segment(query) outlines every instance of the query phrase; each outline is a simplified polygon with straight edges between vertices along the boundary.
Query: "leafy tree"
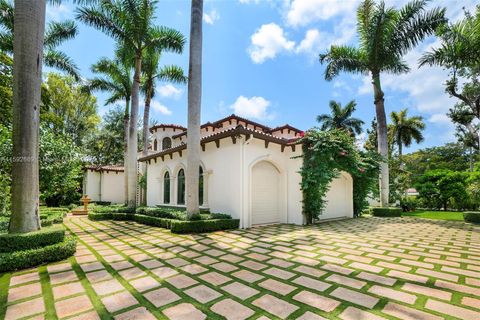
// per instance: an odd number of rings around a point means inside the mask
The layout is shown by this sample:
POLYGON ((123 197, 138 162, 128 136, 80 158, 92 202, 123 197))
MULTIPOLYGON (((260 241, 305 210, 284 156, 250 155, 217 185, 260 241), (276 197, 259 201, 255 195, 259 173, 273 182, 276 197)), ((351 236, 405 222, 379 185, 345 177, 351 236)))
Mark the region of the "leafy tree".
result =
POLYGON ((11 177, 11 169, 12 147, 12 143, 11 130, 0 123, 0 216, 6 216, 10 209, 10 199, 11 177))
POLYGON ((469 156, 468 151, 462 144, 456 143, 448 143, 447 145, 422 149, 403 156, 404 166, 404 171, 411 173, 412 177, 412 183, 415 184, 420 177, 428 171, 442 169, 459 172, 468 170, 469 166, 469 156))
POLYGON ((78 9, 77 19, 96 28, 115 39, 119 45, 126 47, 134 54, 134 73, 131 94, 131 104, 129 128, 127 172, 128 186, 128 206, 135 207, 136 203, 137 175, 137 154, 138 150, 137 135, 137 128, 142 61, 147 50, 151 48, 155 50, 181 53, 185 40, 181 33, 173 29, 154 25, 154 13, 157 1, 147 0, 127 0, 123 1, 103 1, 95 5, 78 9))
POLYGON ((108 111, 102 118, 100 129, 90 136, 87 143, 85 143, 87 161, 93 164, 100 165, 104 165, 108 164, 112 165, 121 164, 123 161, 123 154, 125 142, 123 138, 124 132, 124 110, 119 105, 117 107, 108 111))
POLYGON ((392 130, 393 142, 397 145, 398 149, 398 154, 400 166, 401 170, 403 166, 402 159, 402 147, 404 146, 409 147, 413 141, 420 143, 424 138, 422 132, 425 128, 425 125, 421 116, 416 116, 408 117, 408 109, 404 109, 399 112, 393 111, 390 116, 392 121, 391 130, 392 130))
MULTIPOLYGON (((75 37, 78 33, 77 24, 72 20, 65 20, 67 21, 57 22, 53 21, 48 24, 45 31, 44 40, 43 61, 45 65, 65 72, 72 76, 77 80, 80 80, 79 70, 77 66, 70 57, 62 51, 58 50, 58 48, 62 43, 75 37)), ((0 0, 0 26, 1 30, 0 35, 0 49, 6 53, 13 54, 13 46, 14 8, 12 1, 8 0, 0 0)))
POLYGON ((78 201, 81 195, 80 188, 82 177, 82 156, 80 150, 70 138, 66 136, 57 134, 49 129, 42 129, 40 139, 40 199, 44 201, 48 206, 53 206, 66 205, 78 201))
POLYGON ((357 11, 357 30, 360 40, 360 47, 355 47, 340 45, 332 45, 329 51, 320 55, 320 63, 326 63, 325 79, 330 80, 339 75, 342 71, 367 75, 371 76, 374 93, 374 101, 376 109, 378 140, 378 151, 385 160, 381 167, 380 190, 380 198, 383 206, 388 205, 389 185, 387 125, 384 104, 384 94, 382 90, 380 77, 382 73, 398 74, 408 72, 409 68, 402 57, 426 37, 434 33, 436 29, 447 21, 444 17, 445 9, 436 8, 426 11, 427 0, 416 0, 408 3, 400 9, 387 8, 383 1, 376 3, 372 0, 365 0, 360 5, 357 11))
POLYGON ((2 52, 0 52, 0 104, 2 107, 2 112, 0 112, 0 125, 7 126, 11 126, 12 120, 12 103, 13 93, 12 88, 13 60, 9 56, 2 52))
POLYGON ((198 169, 200 165, 200 127, 201 105, 202 75, 202 43, 203 39, 202 32, 203 6, 203 0, 192 0, 191 7, 190 38, 188 86, 188 112, 187 161, 186 184, 187 199, 186 203, 187 211, 187 215, 190 219, 200 213, 199 202, 199 180, 198 169))
POLYGON ((331 114, 322 114, 317 116, 317 121, 322 124, 321 128, 322 130, 341 129, 346 131, 353 135, 362 133, 362 126, 364 123, 363 121, 357 118, 352 117, 353 112, 356 110, 356 102, 353 100, 348 103, 345 107, 342 107, 340 103, 336 101, 332 100, 329 104, 331 114))
POLYGON ((43 85, 42 104, 42 108, 40 118, 42 125, 49 128, 56 134, 67 136, 78 146, 82 146, 86 137, 95 129, 100 120, 97 111, 96 98, 83 90, 81 85, 77 84, 73 78, 69 76, 64 76, 54 73, 49 73, 43 85))
POLYGON ((468 205, 468 196, 466 188, 467 186, 466 180, 469 174, 465 172, 458 172, 442 169, 428 171, 421 177, 416 185, 416 188, 419 193, 419 197, 428 207, 432 208, 448 210, 450 208, 465 209, 468 205))

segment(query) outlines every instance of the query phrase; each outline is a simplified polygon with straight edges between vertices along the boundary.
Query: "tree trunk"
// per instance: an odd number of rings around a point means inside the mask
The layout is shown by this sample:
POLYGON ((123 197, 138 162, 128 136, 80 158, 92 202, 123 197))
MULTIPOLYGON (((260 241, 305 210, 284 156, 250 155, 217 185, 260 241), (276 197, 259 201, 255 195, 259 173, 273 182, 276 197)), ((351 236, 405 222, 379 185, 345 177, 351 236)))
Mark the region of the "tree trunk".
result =
POLYGON ((139 91, 142 59, 141 52, 137 52, 135 58, 135 69, 131 95, 131 106, 128 141, 128 160, 127 164, 128 176, 128 195, 127 206, 134 208, 136 207, 136 195, 138 182, 137 171, 137 161, 138 143, 137 132, 139 101, 139 91))
MULTIPOLYGON (((143 145, 142 156, 148 156, 149 126, 149 115, 151 100, 151 90, 154 89, 150 87, 146 93, 144 109, 143 124, 143 135, 142 133, 143 141, 143 145)), ((146 200, 147 184, 145 183, 143 187, 142 198, 142 205, 146 205, 146 200)), ((142 163, 142 173, 146 178, 147 172, 147 164, 144 160, 142 163)))
POLYGON ((372 74, 372 82, 374 90, 374 102, 376 109, 377 126, 378 152, 384 159, 380 165, 380 178, 379 182, 380 188, 380 202, 383 207, 388 206, 389 202, 389 175, 388 152, 388 140, 387 123, 384 105, 384 94, 381 88, 380 79, 380 74, 372 74))
POLYGON ((125 103, 124 128, 124 183, 125 187, 124 192, 124 204, 127 205, 128 203, 128 148, 129 126, 129 117, 130 107, 129 109, 130 103, 130 97, 127 97, 125 103))
POLYGON ((192 0, 191 13, 190 44, 189 69, 188 94, 188 119, 187 142, 186 202, 187 212, 188 217, 199 213, 199 177, 200 155, 200 125, 201 103, 202 75, 202 28, 203 6, 203 0, 192 0))
POLYGON ((14 16, 14 56, 13 79, 13 152, 11 197, 12 207, 12 213, 9 228, 9 233, 21 233, 40 230, 39 207, 39 117, 41 94, 40 90, 41 84, 46 4, 45 0, 30 1, 26 0, 16 0, 14 16))
POLYGON ((404 166, 403 164, 402 149, 402 143, 399 139, 398 145, 399 161, 399 166, 400 170, 403 170, 404 166))

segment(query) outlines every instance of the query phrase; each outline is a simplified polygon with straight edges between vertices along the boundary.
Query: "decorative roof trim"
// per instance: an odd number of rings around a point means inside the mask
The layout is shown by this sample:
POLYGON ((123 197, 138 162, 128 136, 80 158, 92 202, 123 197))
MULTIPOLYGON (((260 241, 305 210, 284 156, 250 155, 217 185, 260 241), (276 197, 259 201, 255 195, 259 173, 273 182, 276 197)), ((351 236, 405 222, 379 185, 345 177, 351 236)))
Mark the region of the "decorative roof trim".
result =
MULTIPOLYGON (((291 146, 293 150, 297 144, 299 144, 300 138, 288 139, 277 137, 267 133, 260 131, 246 128, 239 124, 239 126, 221 131, 201 138, 201 145, 211 142, 216 142, 218 145, 218 140, 229 137, 235 137, 241 135, 251 135, 256 138, 269 142, 276 143, 282 146, 282 152, 285 146, 291 146)), ((181 145, 168 149, 162 151, 154 154, 139 158, 140 162, 146 161, 160 157, 164 157, 166 155, 171 155, 176 152, 182 153, 180 152, 188 147, 186 144, 181 144, 181 145)))
POLYGON ((155 130, 156 131, 159 129, 173 128, 174 130, 177 129, 184 131, 185 131, 188 129, 180 125, 172 124, 160 124, 158 125, 152 126, 149 130, 152 134, 155 130))
POLYGON ((117 172, 124 172, 124 167, 120 165, 103 165, 105 166, 99 165, 87 165, 83 167, 83 170, 89 170, 99 172, 110 172, 108 171, 117 172))

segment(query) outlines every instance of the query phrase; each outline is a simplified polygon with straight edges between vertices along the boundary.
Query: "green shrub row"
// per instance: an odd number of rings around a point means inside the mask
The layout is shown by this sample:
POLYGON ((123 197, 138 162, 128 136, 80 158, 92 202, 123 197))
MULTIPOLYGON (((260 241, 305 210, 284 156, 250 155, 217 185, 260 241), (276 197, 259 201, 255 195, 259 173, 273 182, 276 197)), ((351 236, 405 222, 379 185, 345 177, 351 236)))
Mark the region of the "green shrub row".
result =
POLYGON ((188 233, 200 233, 232 229, 239 229, 239 219, 223 219, 221 220, 209 220, 187 221, 183 221, 173 220, 171 223, 171 232, 179 234, 188 233))
POLYGON ((161 218, 169 219, 186 220, 186 212, 184 211, 179 210, 171 208, 159 207, 139 207, 136 209, 136 213, 139 214, 156 217, 161 218))
POLYGON ((135 209, 122 205, 112 205, 110 206, 95 206, 93 210, 94 212, 101 213, 134 213, 135 211, 135 209))
POLYGON ((174 233, 197 233, 231 229, 235 229, 239 227, 239 219, 231 219, 230 215, 228 219, 206 220, 186 221, 162 218, 140 214, 112 213, 101 213, 91 212, 88 216, 90 220, 97 221, 105 220, 126 221, 134 221, 142 224, 170 229, 174 233))
POLYGON ((40 213, 47 212, 65 212, 65 213, 69 211, 69 208, 67 207, 40 207, 40 213))
POLYGON ((464 219, 467 222, 476 223, 480 223, 480 212, 475 212, 469 211, 463 213, 464 219))
POLYGON ((11 252, 15 251, 31 249, 54 244, 58 243, 63 241, 65 237, 65 228, 62 226, 52 226, 37 231, 26 233, 0 234, 0 252, 11 252))
POLYGON ((17 270, 37 266, 44 263, 53 262, 63 260, 73 255, 76 250, 76 240, 72 237, 66 237, 63 241, 58 243, 38 248, 12 252, 0 253, 0 273, 4 272, 17 270))
POLYGON ((386 207, 372 207, 371 210, 372 215, 378 217, 401 217, 402 215, 402 209, 400 208, 386 207))

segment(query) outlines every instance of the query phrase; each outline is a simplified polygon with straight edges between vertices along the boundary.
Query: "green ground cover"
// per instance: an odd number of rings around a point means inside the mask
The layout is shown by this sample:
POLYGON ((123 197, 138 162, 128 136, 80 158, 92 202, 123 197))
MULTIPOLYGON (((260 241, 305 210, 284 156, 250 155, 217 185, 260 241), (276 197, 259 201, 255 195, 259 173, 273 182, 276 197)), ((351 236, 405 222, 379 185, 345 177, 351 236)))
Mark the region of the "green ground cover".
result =
POLYGON ((458 221, 464 221, 463 214, 463 212, 449 211, 433 211, 419 210, 415 210, 417 211, 409 212, 405 212, 401 215, 406 216, 422 218, 439 220, 458 221))

